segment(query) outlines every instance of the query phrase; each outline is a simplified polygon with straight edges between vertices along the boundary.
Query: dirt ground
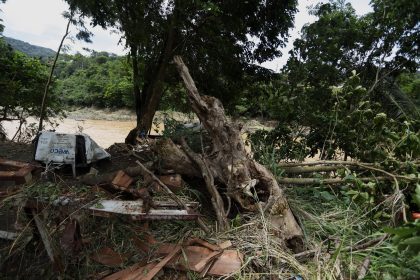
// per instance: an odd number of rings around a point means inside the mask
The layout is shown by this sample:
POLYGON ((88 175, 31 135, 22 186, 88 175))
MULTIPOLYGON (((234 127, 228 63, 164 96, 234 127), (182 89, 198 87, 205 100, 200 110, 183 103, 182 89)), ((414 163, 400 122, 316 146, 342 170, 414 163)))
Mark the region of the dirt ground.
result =
POLYGON ((1 142, 0 140, 0 158, 5 158, 5 159, 21 161, 27 162, 31 162, 34 160, 33 151, 33 147, 31 144, 19 143, 9 141, 1 142))

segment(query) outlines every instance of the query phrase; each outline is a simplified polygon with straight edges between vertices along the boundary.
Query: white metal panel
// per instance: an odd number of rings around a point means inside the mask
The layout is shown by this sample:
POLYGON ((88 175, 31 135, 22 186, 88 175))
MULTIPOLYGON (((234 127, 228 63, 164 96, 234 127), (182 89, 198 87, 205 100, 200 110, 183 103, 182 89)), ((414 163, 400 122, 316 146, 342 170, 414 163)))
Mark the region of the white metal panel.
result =
POLYGON ((47 163, 51 162, 58 163, 73 164, 75 160, 75 156, 76 136, 73 134, 63 134, 54 132, 46 131, 39 136, 37 148, 35 155, 35 160, 41 161, 47 163))

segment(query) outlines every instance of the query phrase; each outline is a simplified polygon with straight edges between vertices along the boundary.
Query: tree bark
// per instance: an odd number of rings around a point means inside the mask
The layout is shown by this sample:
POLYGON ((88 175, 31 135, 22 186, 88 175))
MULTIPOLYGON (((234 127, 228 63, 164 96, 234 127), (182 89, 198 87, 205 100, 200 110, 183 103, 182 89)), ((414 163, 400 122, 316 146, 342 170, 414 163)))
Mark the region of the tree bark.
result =
POLYGON ((244 144, 240 134, 240 129, 234 124, 229 122, 225 114, 223 106, 219 100, 210 96, 200 95, 191 76, 187 68, 179 56, 175 56, 174 61, 187 89, 188 98, 194 112, 195 112, 212 139, 212 152, 201 157, 214 179, 226 186, 227 189, 226 194, 234 200, 244 209, 250 211, 256 211, 263 209, 265 214, 269 214, 268 218, 274 230, 283 238, 287 241, 302 243, 302 232, 292 213, 282 190, 279 186, 272 173, 247 155, 244 144), (257 195, 264 192, 265 196, 259 196, 257 195))
POLYGON ((175 33, 174 16, 173 14, 163 49, 159 56, 157 64, 150 79, 145 81, 141 92, 139 89, 138 61, 133 59, 133 77, 137 123, 136 128, 130 131, 124 142, 130 144, 135 144, 137 135, 139 134, 146 135, 150 132, 154 116, 158 108, 163 92, 163 84, 165 79, 167 67, 172 55, 175 43, 175 33))

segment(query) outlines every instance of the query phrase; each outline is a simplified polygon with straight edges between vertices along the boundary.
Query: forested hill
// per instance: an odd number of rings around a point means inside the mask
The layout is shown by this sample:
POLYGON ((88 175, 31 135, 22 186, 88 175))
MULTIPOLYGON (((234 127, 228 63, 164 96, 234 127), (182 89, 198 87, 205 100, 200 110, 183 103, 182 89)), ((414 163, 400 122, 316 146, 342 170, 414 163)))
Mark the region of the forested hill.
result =
POLYGON ((55 51, 51 49, 39 46, 33 45, 29 43, 16 39, 8 37, 4 37, 5 41, 10 45, 11 45, 13 49, 20 51, 32 57, 38 57, 45 58, 50 57, 55 55, 55 51))

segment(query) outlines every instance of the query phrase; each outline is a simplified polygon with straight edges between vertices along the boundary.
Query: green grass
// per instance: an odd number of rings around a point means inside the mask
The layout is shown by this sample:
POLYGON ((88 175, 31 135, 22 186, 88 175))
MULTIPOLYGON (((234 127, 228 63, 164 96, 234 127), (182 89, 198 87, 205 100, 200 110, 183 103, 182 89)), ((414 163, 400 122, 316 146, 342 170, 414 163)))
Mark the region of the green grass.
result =
MULTIPOLYGON (((231 220, 231 229, 222 233, 214 231, 215 223, 213 215, 206 209, 199 210, 205 214, 206 223, 214 229, 210 234, 205 234, 195 222, 181 221, 163 221, 151 222, 149 230, 158 241, 176 243, 191 237, 199 237, 214 243, 230 240, 235 248, 244 254, 244 262, 240 271, 230 277, 235 279, 295 279, 298 275, 304 279, 357 279, 360 265, 366 258, 370 258, 370 266, 365 279, 415 279, 420 277, 418 270, 420 263, 419 256, 409 256, 397 251, 389 239, 377 245, 355 251, 345 249, 379 236, 383 234, 383 228, 392 224, 390 217, 393 211, 392 197, 377 205, 373 205, 354 201, 347 194, 344 187, 305 186, 286 188, 289 203, 303 230, 307 250, 317 249, 316 253, 305 258, 296 259, 291 251, 286 248, 282 240, 273 235, 267 218, 262 213, 240 214, 231 220)), ((81 252, 75 256, 66 255, 64 259, 66 279, 82 279, 91 278, 103 271, 117 271, 148 258, 133 245, 132 237, 142 238, 143 227, 139 224, 124 218, 106 218, 94 217, 82 211, 82 205, 71 212, 71 216, 80 220, 83 238, 88 241, 81 252), (103 247, 109 247, 120 254, 129 254, 129 258, 123 265, 112 268, 94 262, 89 256, 103 247)), ((29 220, 25 216, 24 211, 20 209, 21 222, 27 226, 22 234, 15 242, 1 248, 0 252, 2 264, 8 262, 16 266, 20 277, 31 275, 41 275, 46 279, 54 275, 42 245, 33 238, 29 220)), ((43 199, 50 204, 41 214, 54 241, 58 244, 64 227, 63 217, 51 203, 65 193, 88 198, 94 203, 98 198, 90 194, 90 188, 62 188, 52 184, 39 184, 26 187, 22 192, 3 202, 2 207, 10 206, 10 202, 25 201, 27 197, 43 199)), ((180 197, 185 200, 201 198, 203 194, 195 191, 181 193, 180 197)), ((188 279, 198 279, 196 273, 187 273, 188 279)))

